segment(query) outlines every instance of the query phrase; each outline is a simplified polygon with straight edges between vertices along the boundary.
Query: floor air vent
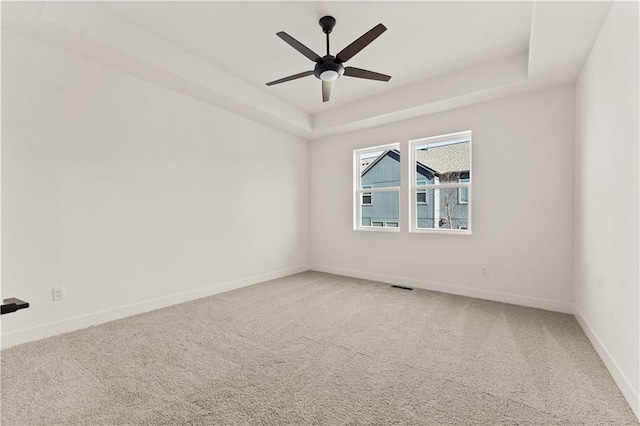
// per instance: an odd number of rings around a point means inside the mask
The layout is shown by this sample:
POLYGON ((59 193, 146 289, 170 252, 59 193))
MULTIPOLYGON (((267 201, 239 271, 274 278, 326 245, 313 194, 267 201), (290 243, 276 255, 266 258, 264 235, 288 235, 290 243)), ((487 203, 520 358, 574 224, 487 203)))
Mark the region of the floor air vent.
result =
POLYGON ((413 288, 401 286, 395 285, 391 285, 391 287, 405 290, 413 290, 413 288))

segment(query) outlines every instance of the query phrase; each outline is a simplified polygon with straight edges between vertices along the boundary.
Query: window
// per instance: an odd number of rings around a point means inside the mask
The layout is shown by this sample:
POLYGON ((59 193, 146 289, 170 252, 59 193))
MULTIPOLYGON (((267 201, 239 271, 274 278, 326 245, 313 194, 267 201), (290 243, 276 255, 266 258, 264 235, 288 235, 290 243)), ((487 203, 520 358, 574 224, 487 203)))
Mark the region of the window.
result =
MULTIPOLYGON (((372 205, 372 197, 370 192, 363 192, 362 195, 362 205, 372 205)), ((371 185, 362 185, 363 190, 364 189, 368 189, 371 188, 371 185)))
POLYGON ((429 232, 471 234, 471 131, 409 141, 410 163, 410 232, 429 232))
POLYGON ((354 230, 369 230, 398 232, 400 221, 399 214, 400 208, 400 144, 388 144, 354 151, 354 230))
MULTIPOLYGON (((462 187, 458 189, 459 199, 459 203, 462 204, 468 204, 469 197, 468 194, 468 187, 462 187)), ((468 177, 460 177, 462 178, 458 181, 461 182, 466 183, 470 182, 468 177)))
MULTIPOLYGON (((426 191, 424 190, 418 190, 416 194, 416 199, 418 204, 426 204, 426 191)), ((424 186, 426 185, 426 181, 421 180, 416 182, 417 186, 424 186)))
POLYGON ((354 229, 358 230, 400 232, 400 190, 402 173, 409 173, 408 186, 408 209, 402 209, 408 219, 409 231, 419 233, 447 233, 463 235, 471 235, 471 203, 472 196, 471 159, 471 131, 420 139, 407 142, 402 147, 408 147, 408 159, 401 165, 401 153, 400 144, 383 145, 354 151, 354 229))

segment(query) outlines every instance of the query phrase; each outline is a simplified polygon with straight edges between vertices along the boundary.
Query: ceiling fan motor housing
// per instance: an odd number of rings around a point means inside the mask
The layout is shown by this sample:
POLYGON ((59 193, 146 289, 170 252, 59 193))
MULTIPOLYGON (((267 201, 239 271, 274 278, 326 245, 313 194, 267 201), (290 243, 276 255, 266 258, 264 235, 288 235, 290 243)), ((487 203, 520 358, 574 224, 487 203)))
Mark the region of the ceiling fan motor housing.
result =
POLYGON ((341 63, 336 62, 335 56, 327 55, 322 58, 322 61, 317 62, 314 70, 314 74, 318 79, 325 80, 334 80, 338 78, 344 74, 344 68, 341 63))

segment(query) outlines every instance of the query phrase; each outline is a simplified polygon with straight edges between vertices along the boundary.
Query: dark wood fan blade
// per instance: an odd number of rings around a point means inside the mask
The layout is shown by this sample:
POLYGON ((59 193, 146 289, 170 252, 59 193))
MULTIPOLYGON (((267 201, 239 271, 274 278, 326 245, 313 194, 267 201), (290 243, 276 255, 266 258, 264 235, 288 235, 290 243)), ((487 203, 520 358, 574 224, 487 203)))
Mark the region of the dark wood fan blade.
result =
POLYGON ((347 66, 344 70, 344 76, 354 77, 359 78, 383 81, 388 82, 391 78, 391 76, 378 73, 358 68, 347 66))
POLYGON ((267 83, 266 84, 267 86, 271 86, 277 84, 293 80, 305 77, 314 74, 313 70, 309 71, 307 71, 297 74, 293 75, 277 80, 267 83))
POLYGON ((305 56, 311 60, 315 62, 321 61, 323 59, 319 55, 292 37, 285 32, 278 32, 276 35, 280 37, 283 40, 305 56))
POLYGON ((324 81, 323 79, 322 84, 322 94, 323 102, 326 102, 330 100, 331 93, 333 84, 333 81, 324 81))
POLYGON ((336 55, 336 59, 340 62, 345 62, 347 61, 381 35, 387 28, 383 24, 379 24, 373 28, 356 40, 346 47, 336 55))

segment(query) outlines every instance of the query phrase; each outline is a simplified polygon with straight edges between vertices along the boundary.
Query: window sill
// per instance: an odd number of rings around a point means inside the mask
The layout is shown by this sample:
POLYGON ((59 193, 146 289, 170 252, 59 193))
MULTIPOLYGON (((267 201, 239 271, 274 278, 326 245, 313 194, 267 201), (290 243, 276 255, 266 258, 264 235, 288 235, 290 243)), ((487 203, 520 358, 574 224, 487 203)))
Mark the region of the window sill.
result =
POLYGON ((412 229, 409 233, 420 234, 436 234, 459 235, 464 235, 468 236, 473 234, 470 230, 445 229, 425 229, 419 228, 417 229, 412 229))
POLYGON ((401 228, 397 227, 359 227, 354 229, 355 231, 376 232, 399 232, 401 228))

